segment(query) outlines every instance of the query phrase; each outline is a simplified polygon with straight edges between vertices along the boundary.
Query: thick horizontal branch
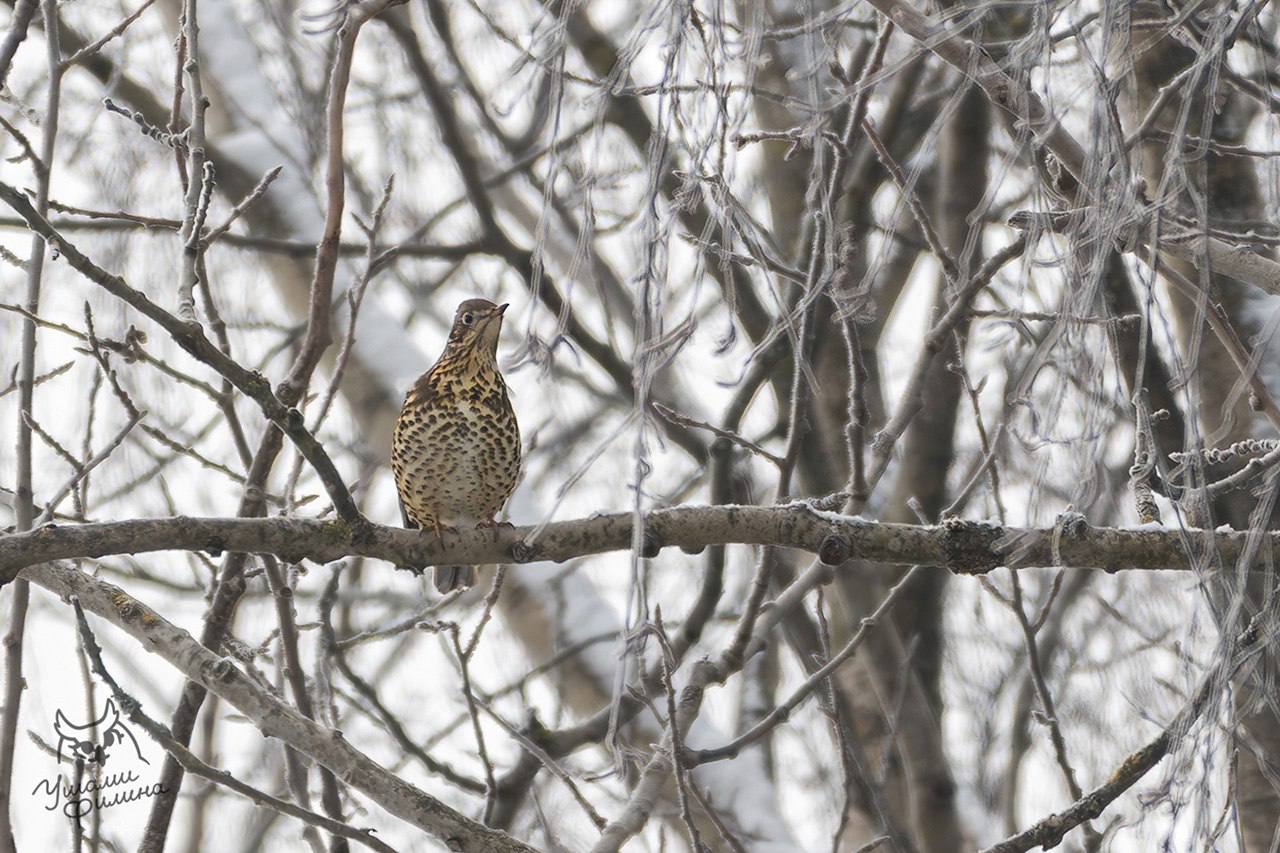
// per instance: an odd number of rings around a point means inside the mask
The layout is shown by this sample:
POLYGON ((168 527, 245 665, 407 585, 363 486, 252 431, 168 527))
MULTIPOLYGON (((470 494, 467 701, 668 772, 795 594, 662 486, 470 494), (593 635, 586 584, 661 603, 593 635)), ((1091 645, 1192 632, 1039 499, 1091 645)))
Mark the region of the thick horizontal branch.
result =
MULTIPOLYGON (((684 506, 650 511, 645 518, 645 553, 651 557, 670 545, 692 553, 714 544, 776 545, 810 551, 831 566, 856 558, 884 563, 937 565, 959 574, 982 574, 1000 566, 1024 567, 1058 565, 1106 570, 1185 570, 1202 562, 1211 542, 1220 560, 1232 561, 1245 549, 1248 533, 1144 528, 1135 529, 1093 528, 1082 522, 1051 528, 1016 528, 950 519, 938 526, 883 523, 817 510, 805 502, 774 506, 684 506)), ((0 537, 0 584, 10 581, 25 567, 54 560, 173 550, 272 554, 288 562, 327 562, 350 556, 364 556, 412 566, 554 561, 631 548, 633 513, 619 513, 551 523, 539 528, 502 527, 445 533, 440 541, 432 534, 378 525, 351 524, 337 520, 170 517, 77 525, 46 525, 33 531, 0 537)), ((1280 533, 1270 533, 1274 546, 1280 547, 1280 533)))

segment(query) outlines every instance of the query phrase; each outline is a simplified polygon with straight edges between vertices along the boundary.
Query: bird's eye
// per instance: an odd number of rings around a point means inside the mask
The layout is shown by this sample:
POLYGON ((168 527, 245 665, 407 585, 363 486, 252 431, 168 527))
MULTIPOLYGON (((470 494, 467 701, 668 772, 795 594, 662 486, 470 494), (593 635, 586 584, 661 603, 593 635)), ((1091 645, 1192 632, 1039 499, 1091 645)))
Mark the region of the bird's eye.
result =
POLYGON ((471 325, 474 321, 474 315, 469 312, 462 315, 462 321, 464 325, 471 325))

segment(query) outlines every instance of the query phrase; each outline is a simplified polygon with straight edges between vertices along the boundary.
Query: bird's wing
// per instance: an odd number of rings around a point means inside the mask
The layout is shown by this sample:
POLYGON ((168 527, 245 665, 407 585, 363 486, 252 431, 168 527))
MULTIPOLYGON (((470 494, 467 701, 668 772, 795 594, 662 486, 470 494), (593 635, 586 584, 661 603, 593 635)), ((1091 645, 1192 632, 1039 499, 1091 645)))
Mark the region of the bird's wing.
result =
POLYGON ((399 499, 399 504, 401 512, 403 527, 410 529, 420 529, 420 526, 410 518, 404 505, 403 499, 399 499))
POLYGON ((438 392, 434 374, 440 366, 438 362, 419 377, 411 388, 405 405, 413 405, 423 407, 431 405, 435 402, 438 392))

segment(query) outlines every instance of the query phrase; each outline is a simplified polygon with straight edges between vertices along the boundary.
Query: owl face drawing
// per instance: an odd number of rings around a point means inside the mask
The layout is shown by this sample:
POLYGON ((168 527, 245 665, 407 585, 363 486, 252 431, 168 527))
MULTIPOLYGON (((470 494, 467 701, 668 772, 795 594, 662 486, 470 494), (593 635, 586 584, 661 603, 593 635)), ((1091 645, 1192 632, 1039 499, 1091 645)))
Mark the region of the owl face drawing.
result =
POLYGON ((126 742, 130 743, 137 758, 145 764, 150 764, 143 756, 136 739, 120 718, 119 712, 113 700, 108 699, 101 716, 97 719, 81 725, 73 724, 59 709, 56 713, 54 729, 59 738, 57 752, 60 763, 65 752, 69 760, 104 766, 114 748, 126 742), (98 733, 99 741, 94 740, 95 729, 98 733))

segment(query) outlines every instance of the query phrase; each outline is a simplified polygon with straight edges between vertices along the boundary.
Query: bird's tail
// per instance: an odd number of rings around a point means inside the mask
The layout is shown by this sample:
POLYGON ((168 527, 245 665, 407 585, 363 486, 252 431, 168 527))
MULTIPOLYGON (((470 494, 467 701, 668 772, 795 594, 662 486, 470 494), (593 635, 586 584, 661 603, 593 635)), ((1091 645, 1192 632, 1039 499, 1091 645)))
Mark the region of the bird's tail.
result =
POLYGON ((454 566, 436 566, 434 570, 434 582, 437 590, 442 594, 446 594, 456 589, 462 589, 472 586, 475 582, 475 566, 452 565, 454 566))

